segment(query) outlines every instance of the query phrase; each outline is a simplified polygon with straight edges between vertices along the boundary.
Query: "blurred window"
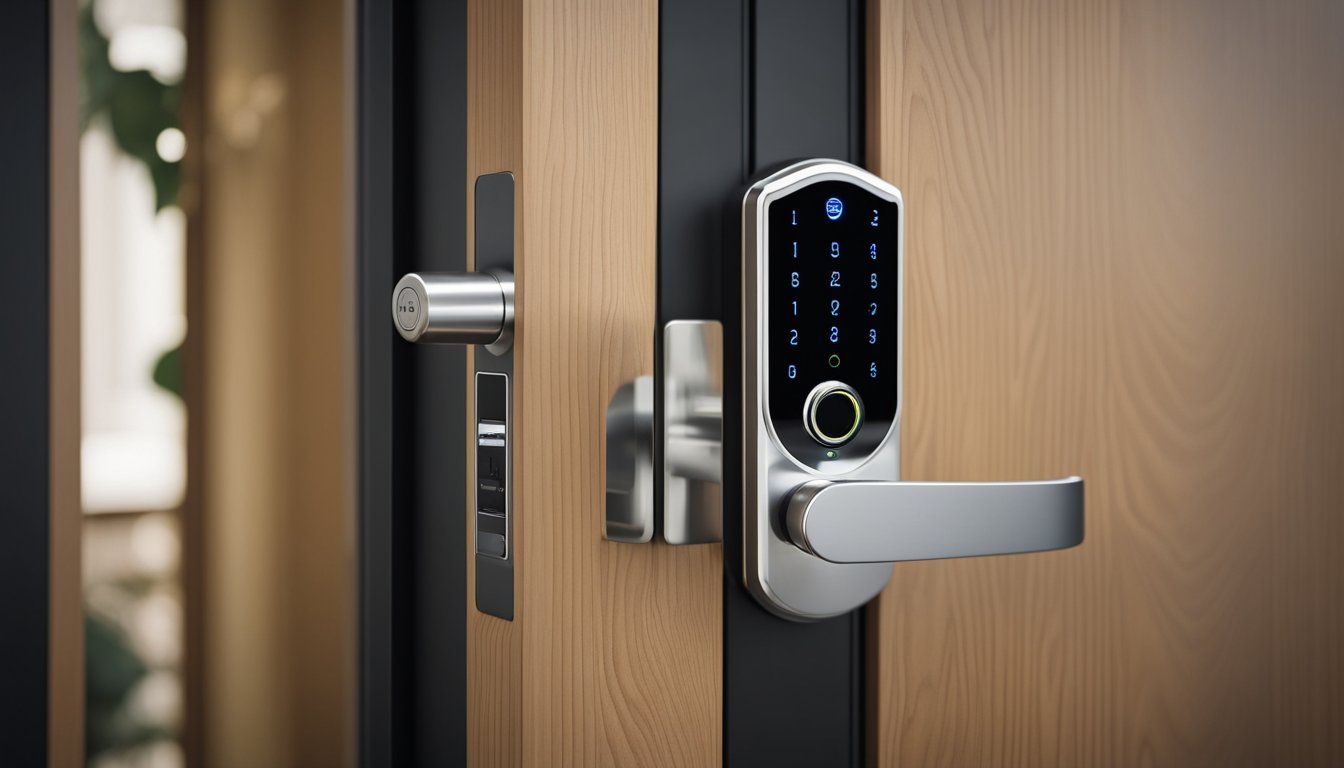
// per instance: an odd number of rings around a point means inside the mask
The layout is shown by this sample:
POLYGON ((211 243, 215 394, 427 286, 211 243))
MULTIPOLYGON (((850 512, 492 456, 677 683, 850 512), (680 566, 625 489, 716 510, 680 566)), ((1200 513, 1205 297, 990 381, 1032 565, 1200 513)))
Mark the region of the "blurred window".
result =
POLYGON ((182 396, 181 346, 187 333, 184 295, 185 216, 177 205, 181 160, 188 150, 178 114, 186 56, 182 4, 177 0, 87 0, 81 11, 82 135, 80 148, 82 253, 82 484, 87 657, 87 751, 89 766, 171 768, 181 765, 183 605, 180 572, 180 510, 186 486, 186 409, 182 396))

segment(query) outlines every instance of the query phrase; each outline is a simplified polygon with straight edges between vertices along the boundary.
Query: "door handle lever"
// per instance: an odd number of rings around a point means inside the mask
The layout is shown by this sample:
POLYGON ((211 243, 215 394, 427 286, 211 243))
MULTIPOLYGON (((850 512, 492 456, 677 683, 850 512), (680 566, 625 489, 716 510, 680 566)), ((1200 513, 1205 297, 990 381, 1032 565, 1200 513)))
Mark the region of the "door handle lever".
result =
POLYGON ((794 544, 817 557, 835 563, 877 563, 1018 553, 1067 548, 1080 544, 1084 537, 1084 498, 1082 477, 1070 477, 1051 481, 990 483, 815 481, 802 485, 791 496, 786 512, 788 532, 794 544))

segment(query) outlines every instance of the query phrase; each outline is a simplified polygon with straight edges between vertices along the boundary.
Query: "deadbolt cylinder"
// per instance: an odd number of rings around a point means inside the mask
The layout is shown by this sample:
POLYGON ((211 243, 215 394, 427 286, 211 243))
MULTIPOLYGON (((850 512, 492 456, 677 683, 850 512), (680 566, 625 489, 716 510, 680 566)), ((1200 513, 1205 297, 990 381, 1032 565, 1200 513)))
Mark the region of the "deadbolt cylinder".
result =
POLYGON ((410 273, 400 279, 393 291, 393 324, 402 337, 413 342, 429 343, 486 345, 492 353, 501 354, 508 349, 512 338, 513 314, 513 275, 503 270, 480 273, 410 273))

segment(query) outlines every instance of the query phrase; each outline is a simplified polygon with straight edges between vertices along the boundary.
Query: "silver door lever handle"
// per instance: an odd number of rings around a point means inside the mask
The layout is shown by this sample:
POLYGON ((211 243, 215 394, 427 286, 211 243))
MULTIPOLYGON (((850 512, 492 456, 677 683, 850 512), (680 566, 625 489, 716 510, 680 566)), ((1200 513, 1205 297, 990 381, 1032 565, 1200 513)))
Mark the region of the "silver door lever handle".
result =
POLYGON ((1080 544, 1084 537, 1084 498, 1082 477, 1070 477, 1052 481, 988 483, 813 481, 796 489, 787 506, 787 527, 794 544, 824 560, 836 563, 873 563, 1018 553, 1067 548, 1080 544))

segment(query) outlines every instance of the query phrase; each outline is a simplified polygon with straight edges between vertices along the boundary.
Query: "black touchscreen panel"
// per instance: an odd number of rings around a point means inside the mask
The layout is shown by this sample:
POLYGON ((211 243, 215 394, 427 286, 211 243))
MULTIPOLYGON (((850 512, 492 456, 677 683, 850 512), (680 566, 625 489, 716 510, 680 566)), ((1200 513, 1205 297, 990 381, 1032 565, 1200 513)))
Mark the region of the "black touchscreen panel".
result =
POLYGON ((767 323, 769 415, 784 446, 798 459, 815 466, 831 460, 859 458, 875 449, 889 429, 897 408, 899 207, 895 204, 847 181, 831 180, 814 183, 771 202, 768 209, 767 323), (865 414, 864 423, 854 441, 836 448, 820 445, 804 429, 804 403, 816 385, 830 381, 845 382, 860 394, 865 414))

